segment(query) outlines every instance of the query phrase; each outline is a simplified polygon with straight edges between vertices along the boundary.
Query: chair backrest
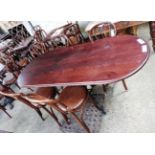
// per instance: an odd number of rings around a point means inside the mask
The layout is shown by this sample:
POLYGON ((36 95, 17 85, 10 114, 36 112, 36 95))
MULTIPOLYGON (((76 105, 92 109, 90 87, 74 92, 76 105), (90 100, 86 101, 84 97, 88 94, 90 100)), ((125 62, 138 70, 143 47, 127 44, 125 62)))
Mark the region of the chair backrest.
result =
POLYGON ((4 71, 5 73, 8 72, 12 72, 10 73, 14 74, 15 77, 17 77, 21 70, 20 66, 17 64, 11 56, 7 55, 7 58, 5 64, 4 62, 5 67, 4 71))
POLYGON ((34 35, 34 39, 36 39, 36 41, 40 42, 44 42, 44 41, 47 36, 47 35, 46 31, 42 29, 39 25, 36 25, 34 28, 34 32, 35 30, 34 35))
POLYGON ((47 103, 50 104, 54 103, 52 104, 56 103, 56 100, 47 98, 41 95, 35 94, 36 93, 32 93, 28 94, 22 94, 22 97, 30 102, 34 104, 41 105, 46 105, 47 103))
POLYGON ((34 32, 35 30, 34 35, 34 40, 32 44, 32 46, 31 44, 29 51, 30 49, 30 54, 31 53, 37 53, 37 55, 40 53, 44 53, 47 52, 48 48, 48 46, 45 41, 45 40, 47 36, 47 34, 45 30, 43 29, 38 25, 37 24, 34 28, 34 32), (35 52, 34 51, 37 51, 39 50, 39 53, 35 52), (33 51, 33 52, 31 52, 32 49, 33 51))
POLYGON ((92 27, 90 31, 88 33, 89 38, 91 41, 102 38, 109 36, 111 37, 115 36, 117 32, 116 33, 116 28, 114 24, 110 22, 102 22, 92 27))
POLYGON ((18 100, 25 104, 34 109, 36 109, 36 106, 34 105, 23 96, 22 93, 16 93, 9 87, 3 86, 5 85, 0 84, 0 95, 13 98, 13 99, 18 100))
POLYGON ((69 42, 70 45, 74 45, 79 44, 84 42, 84 38, 81 32, 80 28, 78 24, 72 24, 68 26, 69 27, 64 28, 63 32, 66 37, 68 38, 69 42))
POLYGON ((52 49, 65 46, 69 46, 69 41, 68 37, 64 34, 64 30, 71 26, 72 24, 73 23, 69 23, 67 24, 62 26, 54 29, 48 34, 45 40, 45 41, 48 45, 49 49, 52 49))
POLYGON ((46 49, 44 49, 44 45, 43 47, 41 43, 33 42, 35 43, 31 44, 28 50, 29 50, 29 53, 32 59, 40 55, 46 51, 46 49))
POLYGON ((18 96, 11 88, 4 85, 0 82, 0 95, 7 96, 7 97, 16 98, 16 96, 18 96))
POLYGON ((69 41, 67 37, 63 34, 58 34, 60 35, 51 38, 48 42, 50 45, 51 43, 51 47, 54 48, 65 47, 69 46, 69 41))

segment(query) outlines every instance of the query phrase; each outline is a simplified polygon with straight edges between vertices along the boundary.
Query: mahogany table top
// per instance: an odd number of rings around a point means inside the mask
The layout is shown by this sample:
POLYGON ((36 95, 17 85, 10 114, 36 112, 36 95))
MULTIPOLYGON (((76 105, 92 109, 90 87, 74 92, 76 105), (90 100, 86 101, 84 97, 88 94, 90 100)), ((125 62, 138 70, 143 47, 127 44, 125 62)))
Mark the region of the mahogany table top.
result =
POLYGON ((71 47, 59 48, 53 51, 50 51, 39 57, 34 60, 23 70, 18 79, 18 84, 22 87, 36 87, 53 86, 84 85, 109 84, 126 78, 132 75, 142 68, 148 59, 149 57, 149 49, 147 43, 141 39, 136 36, 126 35, 120 35, 113 37, 109 37, 92 42, 85 43, 80 45, 73 46, 71 47))

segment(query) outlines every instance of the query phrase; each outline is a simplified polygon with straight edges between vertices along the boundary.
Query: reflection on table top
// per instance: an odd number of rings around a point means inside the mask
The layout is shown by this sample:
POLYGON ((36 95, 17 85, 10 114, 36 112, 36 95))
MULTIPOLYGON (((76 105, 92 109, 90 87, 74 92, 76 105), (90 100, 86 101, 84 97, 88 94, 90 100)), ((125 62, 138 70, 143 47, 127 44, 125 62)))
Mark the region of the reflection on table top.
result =
POLYGON ((119 35, 115 37, 109 37, 93 42, 89 42, 84 44, 78 45, 71 47, 57 49, 53 51, 50 51, 41 56, 37 58, 32 62, 23 70, 18 79, 19 86, 32 87, 55 86, 77 85, 100 84, 106 84, 114 82, 121 80, 130 76, 139 70, 146 62, 149 56, 149 50, 147 44, 141 39, 135 36, 127 35, 119 35))

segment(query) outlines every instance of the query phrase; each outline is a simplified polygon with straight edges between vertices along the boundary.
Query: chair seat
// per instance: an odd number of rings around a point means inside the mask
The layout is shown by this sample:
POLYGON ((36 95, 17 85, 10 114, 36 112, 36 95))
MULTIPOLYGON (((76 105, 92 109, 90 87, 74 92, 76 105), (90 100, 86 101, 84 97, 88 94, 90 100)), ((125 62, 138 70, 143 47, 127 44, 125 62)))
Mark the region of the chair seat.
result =
POLYGON ((37 88, 35 91, 35 93, 41 96, 48 98, 53 98, 55 95, 55 88, 51 87, 45 87, 41 88, 37 88))
POLYGON ((16 81, 16 77, 11 73, 7 73, 6 72, 5 77, 3 80, 3 85, 8 85, 12 84, 16 81))
POLYGON ((87 96, 87 91, 84 87, 76 86, 70 86, 72 87, 68 87, 64 88, 59 97, 59 102, 65 105, 67 107, 66 109, 63 105, 59 104, 58 107, 62 109, 63 111, 67 111, 67 109, 73 110, 78 108, 82 105, 85 100, 87 96))
POLYGON ((27 65, 28 64, 28 60, 27 59, 23 59, 19 61, 18 64, 20 67, 23 67, 27 65))
POLYGON ((39 88, 34 91, 33 93, 29 94, 26 95, 26 100, 27 98, 30 102, 37 103, 38 103, 42 105, 46 105, 44 104, 49 101, 50 98, 54 98, 55 94, 55 92, 54 88, 50 87, 42 87, 44 88, 39 88))

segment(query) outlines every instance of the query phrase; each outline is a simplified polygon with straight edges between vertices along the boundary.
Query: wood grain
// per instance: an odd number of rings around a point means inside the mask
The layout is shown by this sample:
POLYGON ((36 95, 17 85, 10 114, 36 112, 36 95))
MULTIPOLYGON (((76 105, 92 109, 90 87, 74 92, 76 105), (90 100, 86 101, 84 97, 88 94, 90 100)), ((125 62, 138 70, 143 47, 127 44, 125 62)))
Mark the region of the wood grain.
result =
POLYGON ((41 56, 37 58, 32 62, 23 70, 18 79, 18 84, 22 87, 32 87, 55 86, 79 85, 98 84, 106 84, 110 83, 115 82, 128 77, 137 72, 145 64, 149 57, 149 50, 146 42, 142 40, 142 44, 137 41, 138 37, 129 35, 119 35, 111 38, 109 37, 93 42, 90 42, 78 45, 72 47, 62 48, 57 49, 53 51, 50 51, 41 56))

